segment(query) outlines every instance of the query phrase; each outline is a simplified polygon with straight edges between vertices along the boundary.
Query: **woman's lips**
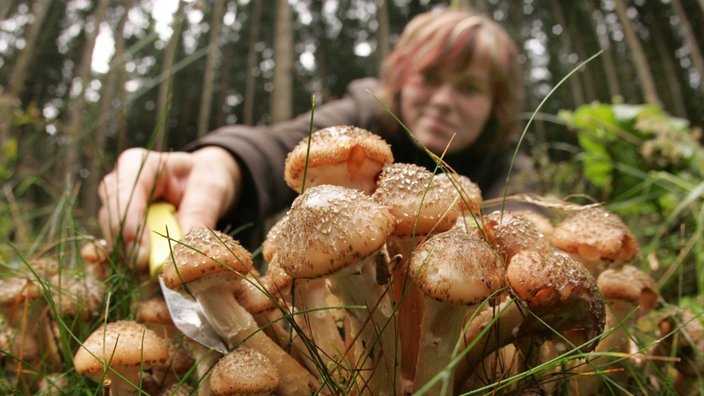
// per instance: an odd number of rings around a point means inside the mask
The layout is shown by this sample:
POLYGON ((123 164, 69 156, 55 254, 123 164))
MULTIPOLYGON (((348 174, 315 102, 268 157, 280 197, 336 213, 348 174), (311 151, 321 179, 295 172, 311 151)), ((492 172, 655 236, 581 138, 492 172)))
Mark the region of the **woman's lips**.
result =
POLYGON ((451 134, 455 132, 455 127, 450 123, 443 117, 434 116, 430 115, 423 115, 422 118, 422 123, 426 124, 429 128, 435 132, 441 132, 444 134, 451 134))

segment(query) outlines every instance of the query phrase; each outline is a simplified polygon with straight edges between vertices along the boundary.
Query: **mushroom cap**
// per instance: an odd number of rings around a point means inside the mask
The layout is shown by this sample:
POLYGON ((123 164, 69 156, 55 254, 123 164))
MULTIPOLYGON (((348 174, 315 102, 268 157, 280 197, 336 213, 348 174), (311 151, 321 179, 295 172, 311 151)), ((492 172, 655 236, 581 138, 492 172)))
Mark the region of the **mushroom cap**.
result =
POLYGON ((146 370, 150 368, 163 366, 170 356, 166 340, 144 325, 135 321, 123 320, 105 324, 94 331, 83 343, 74 356, 73 362, 77 372, 94 380, 101 380, 105 365, 109 365, 112 369, 124 375, 125 372, 139 369, 146 370))
POLYGON ((640 305, 639 309, 642 314, 653 309, 658 304, 659 293, 656 283, 652 276, 632 265, 626 265, 617 269, 607 269, 600 273, 597 279, 597 285, 606 299, 610 301, 624 301, 634 305, 640 305))
POLYGON ((281 233, 281 229, 283 228, 283 224, 287 221, 288 216, 289 215, 285 214, 274 223, 268 231, 262 244, 262 250, 261 248, 262 257, 266 263, 271 262, 276 251, 277 251, 278 245, 277 239, 281 233))
MULTIPOLYGON (((553 330, 568 336, 577 346, 594 339, 603 331, 605 324, 605 308, 603 299, 593 276, 584 266, 567 255, 544 251, 524 250, 513 255, 506 271, 508 282, 514 295, 520 300, 536 315, 541 318, 541 322, 524 326, 521 330, 553 336, 553 330), (547 324, 552 330, 546 330, 543 323, 547 324)), ((594 348, 597 343, 590 343, 587 348, 594 348)))
POLYGON ((333 273, 364 258, 381 248, 389 234, 393 231, 395 220, 387 208, 360 191, 344 187, 331 185, 322 185, 307 189, 304 193, 295 199, 288 214, 289 218, 281 232, 287 237, 279 239, 282 244, 277 255, 280 259, 282 268, 294 278, 317 278, 333 273))
POLYGON ((157 295, 140 301, 135 304, 136 316, 136 320, 141 323, 145 323, 146 325, 175 326, 166 302, 162 295, 157 295))
POLYGON ((451 173, 443 173, 442 181, 449 183, 459 196, 458 198, 461 211, 464 216, 471 217, 470 212, 477 216, 481 214, 481 206, 483 199, 481 190, 478 184, 474 183, 470 178, 464 175, 451 173))
POLYGON ((105 285, 94 276, 90 275, 68 274, 53 274, 49 280, 52 297, 57 307, 57 311, 62 315, 79 315, 85 319, 98 312, 103 302, 103 298, 105 290, 105 285))
POLYGON ((606 260, 618 263, 624 263, 633 259, 638 251, 637 243, 630 230, 619 216, 599 206, 580 211, 567 218, 555 226, 552 238, 553 245, 566 252, 577 255, 587 261, 606 260))
POLYGON ((293 281, 292 277, 284 271, 275 256, 269 264, 265 273, 263 276, 248 276, 246 280, 240 284, 235 293, 237 301, 248 311, 253 314, 258 314, 273 309, 277 308, 277 300, 283 298, 289 294, 289 289, 293 281))
POLYGON ((550 251, 553 249, 550 243, 531 221, 510 211, 495 211, 484 216, 483 221, 483 229, 489 241, 500 253, 505 262, 509 262, 512 256, 518 252, 524 250, 550 251))
POLYGON ((374 199, 387 207, 396 219, 395 235, 427 234, 431 232, 441 232, 450 229, 455 223, 460 213, 458 196, 456 188, 443 176, 434 174, 425 168, 414 164, 402 163, 394 163, 384 167, 378 181, 378 186, 373 195, 374 199))
POLYGON ((198 279, 204 278, 212 274, 223 273, 234 275, 246 273, 252 270, 254 264, 251 253, 232 237, 222 232, 205 228, 193 229, 185 234, 179 243, 174 245, 172 254, 173 258, 169 257, 165 263, 162 276, 166 286, 172 289, 177 289, 183 285, 198 279))
POLYGON ((210 391, 216 396, 233 395, 264 395, 273 393, 278 387, 280 382, 278 370, 265 355, 254 349, 242 345, 220 358, 213 368, 209 376, 210 391))
POLYGON ((447 231, 431 237, 415 249, 410 261, 410 270, 416 279, 416 283, 427 296, 435 300, 456 305, 471 305, 476 304, 489 297, 492 293, 505 286, 505 271, 503 265, 494 251, 481 237, 478 233, 467 233, 455 231, 447 231))
POLYGON ((304 172, 306 176, 305 188, 323 184, 335 184, 358 189, 366 193, 371 193, 376 186, 376 179, 384 164, 393 162, 393 157, 390 146, 379 136, 365 129, 346 125, 340 125, 317 130, 311 134, 310 138, 305 138, 288 154, 285 163, 285 181, 291 188, 301 194, 304 172))

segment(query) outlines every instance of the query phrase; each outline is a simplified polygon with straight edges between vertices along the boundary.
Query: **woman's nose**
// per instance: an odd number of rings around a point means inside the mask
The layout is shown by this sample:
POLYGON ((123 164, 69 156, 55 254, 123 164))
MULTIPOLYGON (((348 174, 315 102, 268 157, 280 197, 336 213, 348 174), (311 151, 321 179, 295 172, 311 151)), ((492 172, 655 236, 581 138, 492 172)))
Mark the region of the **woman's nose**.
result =
POLYGON ((431 104, 447 106, 452 102, 454 94, 454 88, 451 83, 446 82, 436 86, 433 91, 431 97, 431 104))

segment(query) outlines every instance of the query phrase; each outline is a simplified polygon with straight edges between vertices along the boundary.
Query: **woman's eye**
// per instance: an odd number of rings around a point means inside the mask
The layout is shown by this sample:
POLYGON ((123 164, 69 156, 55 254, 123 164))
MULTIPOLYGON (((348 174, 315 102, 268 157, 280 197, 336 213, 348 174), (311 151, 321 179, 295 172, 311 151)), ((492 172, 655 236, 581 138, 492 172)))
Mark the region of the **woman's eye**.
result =
POLYGON ((421 74, 423 79, 423 82, 428 85, 439 85, 441 82, 441 80, 436 74, 428 72, 425 72, 421 74))
POLYGON ((458 89, 458 91, 468 94, 476 94, 481 93, 483 92, 482 88, 479 84, 473 83, 462 83, 464 84, 459 84, 458 89))

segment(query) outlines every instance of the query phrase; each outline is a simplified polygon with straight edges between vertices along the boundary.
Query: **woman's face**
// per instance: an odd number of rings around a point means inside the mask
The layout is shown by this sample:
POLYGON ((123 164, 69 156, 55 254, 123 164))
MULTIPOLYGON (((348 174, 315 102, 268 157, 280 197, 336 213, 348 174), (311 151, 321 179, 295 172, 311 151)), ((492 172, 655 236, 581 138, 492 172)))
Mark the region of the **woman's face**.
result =
POLYGON ((412 75, 400 89, 400 107, 402 119, 406 125, 416 136, 421 144, 439 156, 447 149, 448 153, 458 152, 471 146, 479 137, 492 113, 492 94, 489 82, 488 68, 476 63, 460 74, 447 71, 434 74, 426 73, 417 73, 412 75))

